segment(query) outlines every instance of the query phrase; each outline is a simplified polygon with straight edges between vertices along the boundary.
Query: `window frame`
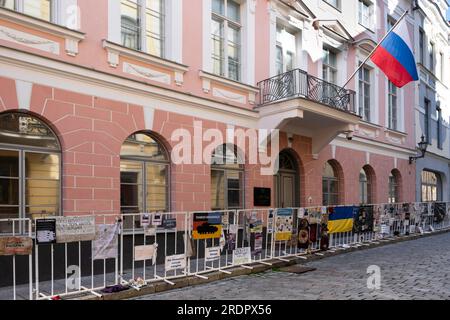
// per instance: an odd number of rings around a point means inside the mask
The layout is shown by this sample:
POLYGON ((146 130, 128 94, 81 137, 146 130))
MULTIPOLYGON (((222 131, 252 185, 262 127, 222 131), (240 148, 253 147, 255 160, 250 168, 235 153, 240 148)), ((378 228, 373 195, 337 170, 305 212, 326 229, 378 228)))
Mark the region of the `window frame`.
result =
POLYGON ((374 17, 374 4, 372 1, 368 0, 358 0, 358 23, 365 28, 371 30, 373 29, 374 21, 373 23, 374 17), (367 12, 362 11, 365 7, 367 11, 367 12), (368 13, 367 17, 365 17, 365 12, 366 13, 368 13), (366 18, 367 21, 363 19, 366 18))
POLYGON ((360 68, 358 75, 358 112, 360 116, 362 116, 364 121, 371 122, 372 112, 371 108, 372 102, 372 83, 371 74, 372 70, 366 66, 360 68), (365 101, 366 91, 368 91, 368 107, 365 101), (368 73, 368 81, 365 77, 365 71, 369 72, 368 73), (368 90, 366 90, 366 86, 368 86, 368 90))
POLYGON ((58 10, 60 5, 59 1, 51 0, 47 0, 50 2, 49 11, 49 20, 39 17, 25 13, 24 8, 25 10, 25 0, 13 0, 14 5, 14 9, 8 9, 22 14, 44 21, 55 24, 59 24, 59 16, 58 14, 59 10, 58 10))
MULTIPOLYGON (((142 175, 140 183, 141 184, 142 208, 143 212, 149 212, 147 202, 147 189, 149 184, 147 180, 147 165, 156 165, 165 166, 166 170, 166 175, 165 179, 166 187, 166 206, 165 210, 161 211, 160 210, 157 212, 170 212, 171 208, 171 165, 168 151, 162 142, 151 134, 143 132, 136 133, 145 135, 149 137, 157 143, 161 149, 165 154, 165 160, 155 160, 150 159, 144 155, 143 156, 129 155, 120 155, 120 161, 122 165, 122 161, 127 162, 138 164, 140 165, 140 171, 142 175)), ((122 205, 122 198, 120 198, 120 208, 121 214, 123 206, 122 205)), ((122 189, 122 184, 132 184, 130 183, 123 183, 120 177, 120 184, 122 189)), ((122 175, 122 171, 120 168, 120 175, 122 175)), ((126 207, 132 207, 131 205, 126 207)), ((124 140, 124 145, 126 142, 124 140)))
POLYGON ((340 185, 339 177, 335 169, 332 164, 328 161, 325 165, 322 175, 322 199, 323 205, 326 206, 339 205, 339 190, 340 192, 339 183, 340 185), (324 175, 325 171, 327 165, 331 167, 333 171, 334 177, 324 175), (331 185, 333 182, 336 183, 336 192, 331 192, 331 185), (336 201, 332 201, 333 197, 335 197, 336 201))
POLYGON ((392 171, 389 176, 388 187, 388 203, 392 204, 399 203, 400 197, 400 185, 398 177, 392 171))
POLYGON ((22 219, 30 217, 26 213, 28 207, 41 207, 45 208, 52 207, 52 205, 36 205, 32 206, 27 204, 27 197, 26 193, 28 180, 44 180, 57 181, 58 197, 55 207, 56 210, 55 215, 48 215, 51 217, 63 216, 63 161, 61 144, 56 133, 52 129, 49 125, 42 120, 32 115, 21 112, 12 111, 3 113, 4 114, 12 113, 15 114, 36 119, 44 125, 54 137, 57 144, 57 148, 50 148, 18 144, 0 143, 0 150, 18 152, 18 176, 13 178, 18 181, 18 205, 0 205, 0 207, 18 207, 18 214, 17 219, 22 219), (26 165, 26 157, 27 153, 35 154, 54 155, 58 157, 59 165, 58 164, 59 175, 58 179, 27 178, 26 174, 27 170, 26 165))
MULTIPOLYGON (((223 10, 223 14, 218 13, 213 11, 211 6, 211 25, 214 20, 221 25, 222 34, 220 50, 222 55, 219 60, 220 62, 220 71, 218 74, 214 68, 214 62, 216 53, 214 51, 214 46, 211 46, 211 50, 210 54, 212 61, 212 73, 217 75, 234 81, 241 82, 243 77, 242 73, 243 51, 242 39, 243 37, 243 29, 241 9, 241 3, 233 0, 222 0, 224 5, 223 10), (238 54, 236 78, 230 77, 230 63, 229 50, 230 40, 229 42, 230 34, 233 29, 238 31, 239 43, 235 43, 238 54), (239 21, 232 20, 228 15, 228 1, 234 2, 239 8, 239 21)), ((213 40, 213 34, 211 29, 209 42, 213 40)))
POLYGON ((388 80, 388 127, 389 129, 398 131, 399 127, 399 103, 398 105, 399 100, 398 89, 392 82, 388 80))
POLYGON ((441 201, 442 187, 440 176, 438 173, 426 169, 421 171, 421 202, 430 202, 441 201), (433 175, 436 179, 436 183, 434 183, 430 179, 433 175), (434 199, 433 194, 437 195, 434 199), (431 194, 431 198, 427 197, 431 194), (434 188, 434 193, 432 192, 434 188))
POLYGON ((149 14, 155 19, 154 15, 151 15, 152 9, 147 8, 147 4, 146 0, 120 0, 119 9, 120 7, 120 41, 121 45, 130 49, 146 53, 164 59, 166 56, 166 30, 167 16, 166 12, 167 4, 165 0, 157 0, 160 2, 161 12, 157 13, 160 15, 160 39, 158 39, 148 35, 147 24, 147 19, 149 14), (136 29, 137 27, 137 48, 124 45, 123 34, 122 11, 122 7, 125 2, 135 3, 137 7, 137 15, 138 19, 136 29), (160 54, 150 53, 148 45, 148 38, 159 40, 160 46, 160 54))

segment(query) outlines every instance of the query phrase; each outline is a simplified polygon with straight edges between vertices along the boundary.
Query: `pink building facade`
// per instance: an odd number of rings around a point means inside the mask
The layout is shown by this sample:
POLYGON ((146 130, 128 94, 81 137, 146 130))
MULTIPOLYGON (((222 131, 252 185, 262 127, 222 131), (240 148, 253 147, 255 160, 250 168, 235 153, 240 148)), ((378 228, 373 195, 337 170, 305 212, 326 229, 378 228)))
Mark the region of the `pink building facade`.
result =
MULTIPOLYGON (((360 8, 356 0, 339 9, 324 1, 212 0, 184 0, 146 1, 140 1, 98 0, 66 0, 58 2, 36 1, 37 7, 28 8, 17 1, 7 2, 0 9, 0 158, 3 163, 1 217, 49 215, 118 214, 122 212, 183 211, 304 206, 415 201, 416 187, 415 165, 409 163, 409 157, 415 155, 414 103, 417 87, 413 84, 393 91, 384 75, 370 63, 343 90, 341 86, 384 34, 389 24, 411 6, 410 1, 400 1, 395 7, 376 0, 367 8, 360 8), (246 160, 243 164, 176 163, 172 158, 178 154, 177 147, 183 134, 205 133, 207 129, 218 129, 226 138, 228 130, 251 129, 261 137, 261 130, 279 130, 280 170, 273 175, 262 174, 261 164, 249 162, 250 150, 238 150, 236 157, 246 160), (313 28, 313 20, 320 26, 318 31, 313 28), (255 194, 266 201, 255 201, 255 194), (51 157, 33 157, 38 154, 51 157)), ((413 40, 414 20, 408 16, 407 20, 413 40)), ((211 140, 199 141, 203 147, 210 146, 211 140)), ((189 158, 196 159, 195 148, 191 148, 189 158)), ((210 157, 221 153, 213 148, 210 157)))

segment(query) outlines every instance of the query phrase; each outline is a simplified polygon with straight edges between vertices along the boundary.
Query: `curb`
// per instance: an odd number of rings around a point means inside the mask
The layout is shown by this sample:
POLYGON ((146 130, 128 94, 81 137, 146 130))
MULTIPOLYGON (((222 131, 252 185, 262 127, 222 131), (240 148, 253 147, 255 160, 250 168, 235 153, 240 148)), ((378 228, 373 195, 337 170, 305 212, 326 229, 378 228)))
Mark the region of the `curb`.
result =
POLYGON ((353 252, 377 248, 408 241, 411 241, 443 234, 450 232, 450 228, 445 229, 421 235, 411 235, 398 238, 390 238, 378 240, 374 243, 365 243, 356 247, 352 247, 344 249, 339 249, 335 251, 318 252, 304 255, 305 259, 296 257, 284 258, 289 262, 274 259, 266 262, 273 264, 270 266, 256 263, 250 264, 253 269, 249 269, 241 267, 235 267, 226 270, 232 273, 228 274, 216 271, 205 274, 209 279, 204 279, 193 276, 171 280, 174 284, 174 286, 162 281, 149 284, 138 291, 131 289, 116 293, 106 294, 101 297, 92 295, 75 298, 79 300, 121 300, 135 298, 152 294, 165 292, 177 289, 215 282, 229 278, 232 278, 244 275, 257 274, 276 268, 291 266, 297 264, 303 265, 313 261, 321 260, 330 257, 353 252))

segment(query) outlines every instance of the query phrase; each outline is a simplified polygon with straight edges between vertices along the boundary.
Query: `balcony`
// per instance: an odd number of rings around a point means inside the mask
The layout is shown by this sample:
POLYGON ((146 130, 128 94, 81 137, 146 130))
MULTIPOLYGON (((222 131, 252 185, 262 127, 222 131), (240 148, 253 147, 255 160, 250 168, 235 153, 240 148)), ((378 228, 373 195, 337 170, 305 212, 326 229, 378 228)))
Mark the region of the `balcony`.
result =
POLYGON ((347 138, 351 138, 361 118, 356 113, 355 98, 356 92, 341 87, 313 76, 302 70, 296 69, 262 81, 258 83, 259 91, 259 104, 257 109, 260 113, 259 129, 276 129, 312 138, 312 154, 318 156, 319 152, 341 133, 346 134, 347 138))

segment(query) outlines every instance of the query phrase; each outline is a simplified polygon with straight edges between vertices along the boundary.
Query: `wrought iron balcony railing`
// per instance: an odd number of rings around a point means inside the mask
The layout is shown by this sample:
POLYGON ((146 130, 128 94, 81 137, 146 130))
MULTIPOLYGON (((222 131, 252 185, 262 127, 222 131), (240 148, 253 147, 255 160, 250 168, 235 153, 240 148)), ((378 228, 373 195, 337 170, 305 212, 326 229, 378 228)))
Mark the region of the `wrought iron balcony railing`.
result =
POLYGON ((356 114, 355 103, 355 92, 341 87, 313 76, 304 71, 299 69, 293 70, 259 82, 258 85, 260 89, 259 100, 260 98, 260 105, 264 105, 294 98, 304 98, 313 101, 344 111, 356 114))

